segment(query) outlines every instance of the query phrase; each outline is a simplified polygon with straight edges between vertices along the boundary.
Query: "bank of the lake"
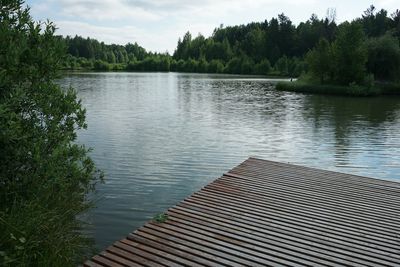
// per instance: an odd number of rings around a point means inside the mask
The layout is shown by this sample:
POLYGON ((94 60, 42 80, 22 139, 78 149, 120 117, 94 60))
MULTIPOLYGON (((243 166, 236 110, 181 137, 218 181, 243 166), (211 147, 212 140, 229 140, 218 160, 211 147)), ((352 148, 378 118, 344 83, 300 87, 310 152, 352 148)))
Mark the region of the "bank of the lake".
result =
POLYGON ((72 74, 83 75, 92 73, 93 74, 104 74, 106 73, 113 74, 123 73, 128 74, 130 73, 134 75, 147 74, 162 74, 169 75, 167 74, 175 75, 179 75, 183 74, 196 76, 194 75, 207 76, 213 76, 230 77, 238 79, 264 79, 269 80, 274 82, 274 84, 280 82, 288 82, 298 78, 286 75, 281 75, 277 73, 263 74, 245 74, 223 73, 196 72, 190 72, 168 71, 131 71, 123 69, 119 70, 112 70, 114 69, 104 71, 92 69, 61 69, 62 76, 67 76, 72 74))
POLYGON ((284 81, 276 83, 276 89, 279 91, 283 91, 303 93, 322 94, 333 95, 356 96, 367 96, 390 95, 400 95, 400 84, 396 83, 377 83, 373 86, 354 85, 344 86, 340 85, 324 84, 317 84, 309 83, 301 81, 284 81))

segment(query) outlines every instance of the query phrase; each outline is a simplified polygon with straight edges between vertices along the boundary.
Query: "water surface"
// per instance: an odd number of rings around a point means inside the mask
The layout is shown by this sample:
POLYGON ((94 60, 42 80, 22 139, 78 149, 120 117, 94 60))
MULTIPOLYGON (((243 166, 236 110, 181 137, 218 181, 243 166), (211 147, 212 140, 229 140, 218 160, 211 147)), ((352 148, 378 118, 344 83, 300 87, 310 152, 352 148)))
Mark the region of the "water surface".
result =
POLYGON ((182 74, 172 73, 87 73, 83 74, 70 74, 61 80, 62 86, 74 86, 87 110, 88 130, 79 133, 79 141, 93 148, 92 156, 98 167, 105 172, 106 182, 98 187, 99 191, 97 205, 90 215, 97 246, 102 248, 121 238, 154 216, 188 196, 250 156, 360 175, 400 181, 400 97, 355 98, 332 96, 309 95, 275 91, 274 86, 275 81, 263 78, 223 75, 182 74))

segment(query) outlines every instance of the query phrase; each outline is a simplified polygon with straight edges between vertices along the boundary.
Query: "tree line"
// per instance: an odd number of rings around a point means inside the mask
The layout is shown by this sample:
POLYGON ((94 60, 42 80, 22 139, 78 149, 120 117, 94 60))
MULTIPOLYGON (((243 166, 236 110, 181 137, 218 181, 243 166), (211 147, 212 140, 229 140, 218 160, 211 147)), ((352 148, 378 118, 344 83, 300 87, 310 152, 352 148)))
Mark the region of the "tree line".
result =
POLYGON ((320 38, 314 47, 305 54, 305 60, 309 71, 307 79, 313 83, 326 84, 348 85, 350 84, 371 87, 375 86, 375 81, 391 81, 398 82, 400 71, 400 45, 399 47, 400 14, 399 9, 388 18, 387 13, 384 9, 376 13, 374 6, 370 6, 364 13, 362 17, 351 22, 344 22, 338 26, 335 39, 331 41, 323 37, 320 38))
MULTIPOLYGON (((207 38, 200 34, 194 38, 189 31, 179 39, 174 53, 152 53, 137 44, 117 45, 108 45, 91 38, 83 38, 79 36, 62 38, 67 48, 68 55, 63 65, 64 69, 124 70, 133 71, 168 71, 214 73, 251 74, 289 76, 298 76, 308 71, 324 81, 330 78, 335 81, 332 71, 321 65, 331 65, 342 52, 342 59, 350 58, 364 66, 357 71, 367 71, 374 74, 376 78, 383 79, 394 78, 396 71, 400 33, 400 10, 390 13, 383 9, 377 11, 374 6, 370 6, 361 16, 350 22, 336 23, 335 9, 329 9, 325 18, 318 18, 314 13, 307 21, 294 25, 290 19, 282 13, 275 18, 261 22, 253 22, 246 25, 230 26, 226 27, 222 25, 214 30, 213 34, 207 38), (356 44, 359 48, 359 58, 352 52, 356 44), (318 53, 322 53, 320 58, 315 57, 318 53), (324 70, 322 75, 318 69, 324 70), (347 29, 352 33, 346 34, 347 29), (382 60, 381 54, 386 55, 382 60), (335 57, 332 51, 336 51, 335 57)), ((342 67, 348 66, 348 62, 340 62, 342 67)), ((339 70, 337 75, 342 76, 339 70)))

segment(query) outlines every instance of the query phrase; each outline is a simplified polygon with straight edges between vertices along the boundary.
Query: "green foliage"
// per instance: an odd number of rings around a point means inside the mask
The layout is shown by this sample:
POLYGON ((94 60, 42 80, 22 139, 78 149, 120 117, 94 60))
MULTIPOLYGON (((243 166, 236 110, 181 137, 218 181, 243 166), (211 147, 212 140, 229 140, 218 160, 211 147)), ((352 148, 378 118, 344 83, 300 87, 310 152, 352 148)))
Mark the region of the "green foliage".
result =
POLYGON ((360 85, 363 82, 366 75, 366 63, 368 59, 367 50, 365 44, 365 35, 362 28, 362 25, 356 22, 349 23, 345 22, 340 25, 337 38, 333 45, 333 52, 335 60, 334 62, 335 66, 335 78, 336 82, 343 85, 347 85, 353 82, 360 85))
POLYGON ((382 9, 379 12, 375 13, 376 9, 375 6, 371 5, 364 13, 359 21, 360 21, 365 33, 368 37, 377 37, 383 35, 390 27, 390 18, 388 18, 386 10, 382 9))
MULTIPOLYGON (((306 59, 311 75, 318 80, 322 84, 326 82, 344 85, 352 84, 355 92, 357 88, 354 84, 370 87, 374 84, 374 77, 380 80, 393 81, 399 78, 400 70, 400 51, 399 42, 396 38, 389 35, 388 33, 382 36, 370 38, 366 40, 360 21, 350 23, 346 22, 340 25, 337 38, 331 46, 328 41, 323 39, 307 55, 306 59)), ((366 12, 372 16, 373 10, 366 12)), ((363 17, 364 21, 367 18, 363 17)))
POLYGON ((241 60, 241 64, 240 73, 243 74, 253 74, 254 72, 254 61, 251 59, 247 57, 246 57, 241 60))
POLYGON ((335 22, 335 12, 331 12, 326 18, 320 19, 314 14, 305 22, 300 23, 297 27, 293 25, 289 18, 283 14, 262 23, 250 23, 246 25, 227 27, 220 27, 214 30, 213 34, 210 38, 199 37, 192 39, 190 33, 186 33, 183 39, 178 42, 178 46, 173 56, 177 60, 186 60, 190 59, 198 60, 203 57, 209 62, 213 60, 220 60, 225 66, 225 73, 248 73, 255 74, 264 73, 257 64, 267 59, 274 67, 270 74, 285 76, 299 76, 310 67, 311 72, 322 83, 326 82, 347 85, 353 82, 359 84, 363 83, 367 75, 366 68, 366 47, 363 43, 366 37, 373 36, 380 36, 387 32, 400 36, 400 11, 396 11, 389 18, 385 9, 375 13, 374 7, 369 7, 361 18, 351 23, 345 22, 338 26, 335 22), (308 52, 308 68, 303 59, 308 52), (252 61, 256 64, 251 66, 252 61))
POLYGON ((306 61, 309 67, 309 71, 314 75, 319 78, 321 84, 323 84, 326 79, 332 76, 333 68, 334 57, 332 51, 331 45, 329 43, 326 39, 322 38, 318 43, 315 48, 308 52, 306 57, 306 61))
POLYGON ((198 63, 197 66, 197 72, 201 73, 205 73, 208 72, 208 65, 209 65, 207 61, 206 62, 205 58, 201 58, 198 63))
POLYGON ((306 65, 304 61, 296 57, 292 57, 294 58, 290 58, 288 64, 288 68, 289 76, 292 77, 298 77, 306 71, 306 65))
POLYGON ((134 58, 139 60, 143 60, 148 54, 144 48, 140 47, 137 43, 133 44, 129 43, 125 46, 112 44, 113 45, 107 45, 94 39, 79 37, 81 36, 76 36, 72 38, 68 36, 67 37, 62 39, 62 40, 67 48, 68 54, 72 55, 72 56, 77 58, 81 57, 90 60, 101 60, 111 64, 116 63, 126 63, 134 58))
POLYGON ((192 73, 197 72, 198 64, 199 63, 195 60, 190 58, 191 59, 186 60, 183 66, 183 67, 185 71, 186 72, 190 72, 192 73))
POLYGON ((381 80, 395 80, 400 78, 400 53, 399 40, 387 34, 380 37, 374 38, 369 39, 367 43, 368 57, 367 68, 368 72, 373 73, 376 79, 381 80))
POLYGON ((111 65, 111 70, 116 71, 122 71, 126 70, 126 65, 118 63, 116 64, 111 65))
POLYGON ((101 60, 98 60, 94 61, 93 65, 93 69, 99 71, 107 71, 111 69, 110 65, 106 62, 101 60))
POLYGON ((260 75, 267 75, 271 70, 271 65, 270 63, 266 58, 259 63, 255 65, 254 69, 254 73, 260 75))
POLYGON ((400 95, 400 84, 399 82, 395 83, 390 83, 384 82, 386 83, 377 83, 377 84, 381 89, 384 94, 389 95, 400 95))
POLYGON ((191 51, 189 51, 190 49, 191 44, 192 40, 192 36, 191 36, 190 32, 186 32, 182 40, 182 42, 180 38, 178 41, 177 49, 176 49, 174 58, 178 59, 182 59, 186 60, 189 58, 191 51))
POLYGON ((391 32, 393 35, 394 36, 400 39, 400 11, 398 8, 396 11, 391 14, 391 18, 389 22, 390 27, 389 32, 391 32))
POLYGON ((234 57, 236 58, 232 58, 227 64, 226 67, 225 72, 233 74, 240 74, 241 72, 242 61, 241 58, 237 57, 234 57))
POLYGON ((68 50, 70 56, 66 58, 62 65, 63 69, 77 69, 145 71, 178 71, 183 72, 251 74, 297 77, 308 70, 314 79, 321 83, 329 83, 347 85, 353 82, 363 84, 368 73, 372 73, 377 79, 394 80, 400 77, 396 68, 398 43, 394 42, 395 37, 400 38, 400 10, 395 12, 389 16, 386 10, 375 11, 375 7, 370 6, 361 17, 350 23, 346 21, 338 26, 335 21, 335 11, 330 9, 326 18, 320 19, 314 14, 306 21, 295 26, 288 17, 280 13, 277 18, 262 22, 254 22, 244 25, 216 28, 211 36, 207 38, 200 34, 194 38, 190 32, 186 32, 183 37, 178 41, 176 49, 171 57, 168 53, 150 53, 136 43, 129 43, 125 46, 112 44, 108 45, 93 39, 78 36, 62 38, 68 50), (388 37, 380 39, 385 34, 394 36, 390 41, 388 37), (369 65, 365 65, 367 56, 369 65), (368 45, 363 44, 366 40, 368 45))
POLYGON ((116 63, 116 59, 115 55, 113 51, 109 51, 107 54, 107 62, 111 63, 113 63, 111 64, 116 63))
POLYGON ((125 65, 125 69, 129 71, 162 71, 167 72, 171 70, 176 67, 176 62, 172 62, 171 58, 169 56, 163 55, 149 55, 142 60, 136 61, 138 60, 130 61, 126 67, 125 65))
POLYGON ((284 55, 283 57, 279 58, 277 62, 276 62, 274 67, 276 71, 277 71, 283 75, 287 76, 288 74, 289 76, 289 61, 287 57, 287 56, 284 55))
MULTIPOLYGON (((315 16, 305 23, 301 24, 296 28, 288 17, 281 13, 278 17, 261 23, 250 23, 246 25, 227 27, 220 27, 214 30, 213 35, 209 38, 198 38, 192 39, 188 33, 180 40, 173 56, 177 60, 181 59, 186 60, 190 58, 197 60, 203 56, 209 61, 216 59, 221 60, 227 67, 225 72, 234 73, 239 73, 238 61, 244 64, 243 69, 249 73, 248 62, 254 61, 256 64, 266 59, 274 65, 284 54, 290 59, 297 56, 297 60, 301 59, 308 50, 313 47, 320 37, 324 37, 330 40, 334 38, 337 27, 333 19, 329 20, 328 19, 320 20, 315 16), (308 38, 311 34, 314 38, 308 38)), ((287 75, 291 71, 287 70, 280 75, 287 75)), ((257 72, 253 66, 253 74, 257 72)))
POLYGON ((211 60, 208 66, 208 72, 213 73, 222 73, 224 70, 224 65, 221 60, 217 60, 213 59, 215 60, 211 60))
POLYGON ((61 39, 54 36, 55 27, 52 23, 40 24, 33 22, 29 14, 29 9, 22 7, 24 2, 16 0, 3 2, 0 11, 0 104, 0 150, 0 265, 19 266, 73 266, 85 253, 89 239, 79 232, 82 223, 77 219, 77 215, 86 210, 90 205, 86 195, 93 190, 95 183, 101 179, 101 175, 97 172, 86 148, 75 143, 76 137, 76 130, 85 128, 85 112, 73 89, 63 90, 52 81, 56 78, 64 60, 65 48, 61 39))
POLYGON ((164 213, 160 213, 162 214, 157 214, 153 219, 153 221, 159 223, 163 223, 167 221, 168 217, 168 215, 164 213))

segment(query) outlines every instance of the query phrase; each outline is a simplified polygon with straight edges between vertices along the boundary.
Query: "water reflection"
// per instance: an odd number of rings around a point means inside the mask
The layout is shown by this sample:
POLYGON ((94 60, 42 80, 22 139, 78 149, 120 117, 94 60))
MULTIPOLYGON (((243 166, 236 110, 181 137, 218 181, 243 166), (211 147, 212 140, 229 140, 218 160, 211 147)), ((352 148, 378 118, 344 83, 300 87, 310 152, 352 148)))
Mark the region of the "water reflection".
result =
POLYGON ((389 151, 398 151, 400 143, 398 138, 398 134, 394 132, 399 123, 400 111, 400 99, 396 97, 356 98, 339 97, 335 96, 329 97, 310 95, 305 98, 304 105, 304 117, 309 120, 313 121, 313 127, 316 131, 326 128, 331 128, 333 132, 335 144, 335 153, 336 163, 341 166, 354 165, 354 157, 361 154, 365 154, 363 157, 364 161, 360 162, 360 166, 367 168, 376 165, 377 161, 386 160, 392 162, 397 159, 396 155, 392 155, 389 151), (376 153, 380 153, 375 157, 371 155, 376 153))
POLYGON ((381 178, 386 179, 400 179, 400 154, 399 111, 400 99, 395 97, 375 98, 348 98, 306 95, 274 91, 273 80, 226 75, 214 75, 163 73, 90 73, 68 75, 59 82, 63 85, 75 87, 87 110, 88 131, 79 132, 79 141, 95 149, 92 154, 97 164, 106 173, 106 184, 99 186, 100 201, 90 217, 94 225, 93 232, 99 247, 103 247, 138 227, 153 216, 171 206, 250 156, 381 178))

